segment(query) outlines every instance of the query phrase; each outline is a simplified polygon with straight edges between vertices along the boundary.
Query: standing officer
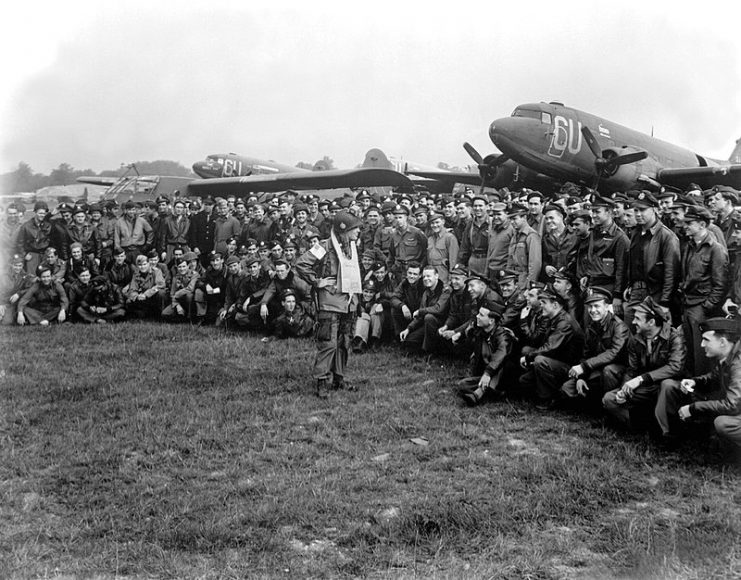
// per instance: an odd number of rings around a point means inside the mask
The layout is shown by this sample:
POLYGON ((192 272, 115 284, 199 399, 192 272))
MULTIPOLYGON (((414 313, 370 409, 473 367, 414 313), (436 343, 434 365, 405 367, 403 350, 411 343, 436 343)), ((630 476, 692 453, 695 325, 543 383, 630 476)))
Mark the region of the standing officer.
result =
POLYGON ((527 217, 528 211, 527 207, 521 204, 514 203, 510 209, 509 216, 514 229, 514 233, 510 241, 507 269, 518 273, 518 286, 521 291, 526 289, 528 285, 528 280, 538 280, 541 272, 542 258, 541 238, 534 229, 528 225, 527 217))
POLYGON ((632 310, 648 296, 661 306, 669 307, 677 287, 680 265, 679 242, 677 236, 658 219, 658 202, 649 191, 640 191, 632 203, 635 210, 637 225, 631 239, 630 244, 625 297, 627 301, 624 320, 629 321, 632 317, 632 310))
POLYGON ((340 211, 333 218, 330 239, 321 241, 318 246, 304 253, 295 265, 297 274, 315 289, 318 307, 316 335, 317 352, 314 362, 313 375, 316 382, 316 395, 326 398, 329 385, 336 389, 346 388, 345 368, 353 335, 356 308, 362 288, 359 262, 356 245, 362 222, 348 211, 340 211))
POLYGON ((423 232, 417 228, 409 225, 408 221, 410 210, 406 205, 398 204, 393 211, 396 222, 395 230, 391 235, 390 257, 391 267, 391 274, 396 283, 401 283, 409 263, 414 262, 424 266, 427 255, 427 238, 423 232))
POLYGON ((458 258, 459 263, 469 270, 469 273, 488 276, 487 255, 489 243, 488 239, 490 222, 487 212, 488 199, 482 194, 473 197, 473 218, 466 226, 462 233, 460 244, 460 252, 458 258))
POLYGON ((568 265, 577 242, 576 236, 566 228, 565 222, 566 212, 560 204, 550 204, 545 207, 544 214, 545 231, 542 240, 542 258, 544 271, 547 276, 552 276, 557 270, 568 265))
POLYGON ((447 284, 449 277, 449 270, 453 268, 458 262, 459 244, 455 236, 444 227, 444 217, 442 214, 432 213, 429 218, 428 224, 431 232, 427 239, 427 264, 435 266, 443 283, 447 284))
POLYGON ((496 202, 490 205, 491 211, 491 226, 489 232, 489 242, 487 256, 488 278, 493 282, 498 272, 507 267, 510 242, 514 234, 514 229, 508 218, 506 204, 502 202, 496 202))

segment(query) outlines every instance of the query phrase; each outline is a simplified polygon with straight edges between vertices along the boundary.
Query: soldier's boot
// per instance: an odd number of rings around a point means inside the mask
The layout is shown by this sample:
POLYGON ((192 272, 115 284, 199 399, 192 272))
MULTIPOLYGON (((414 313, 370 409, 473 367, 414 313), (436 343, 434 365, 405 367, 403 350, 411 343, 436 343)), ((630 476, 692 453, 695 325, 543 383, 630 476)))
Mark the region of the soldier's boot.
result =
POLYGON ((317 379, 315 387, 315 395, 320 398, 327 399, 329 395, 329 383, 328 379, 324 378, 322 379, 317 379))
POLYGON ((479 387, 472 391, 460 391, 461 396, 466 404, 471 407, 479 405, 483 400, 486 393, 486 389, 482 387, 479 387))

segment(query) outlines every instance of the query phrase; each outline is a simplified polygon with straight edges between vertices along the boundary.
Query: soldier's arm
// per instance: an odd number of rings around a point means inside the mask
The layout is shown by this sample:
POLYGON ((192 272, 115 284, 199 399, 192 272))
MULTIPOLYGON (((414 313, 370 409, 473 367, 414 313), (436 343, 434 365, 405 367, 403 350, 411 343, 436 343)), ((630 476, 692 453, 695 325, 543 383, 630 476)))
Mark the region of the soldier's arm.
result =
POLYGON ((686 346, 682 328, 683 327, 679 327, 673 330, 670 339, 670 350, 668 360, 666 364, 656 369, 643 374, 644 380, 654 384, 664 379, 679 377, 684 367, 686 355, 686 346))
POLYGON ((627 284, 626 280, 628 253, 629 255, 629 242, 627 237, 622 231, 618 229, 618 235, 616 236, 615 249, 615 295, 621 298, 627 284))
POLYGON ((669 304, 676 288, 678 279, 680 274, 680 259, 679 242, 677 237, 673 232, 669 231, 669 235, 665 236, 665 242, 662 249, 662 257, 664 265, 664 278, 660 302, 662 304, 669 304))
POLYGON ((741 360, 737 355, 730 363, 730 380, 724 397, 716 400, 699 401, 695 402, 690 405, 690 413, 692 416, 699 415, 711 416, 726 415, 737 415, 741 414, 741 360))
POLYGON ((542 245, 540 240, 540 236, 536 233, 528 236, 526 242, 528 246, 528 280, 538 280, 540 276, 542 265, 542 245))
POLYGON ((728 280, 728 254, 717 244, 712 248, 711 261, 711 290, 707 297, 703 306, 707 311, 715 308, 724 301, 726 295, 726 291, 728 280))
POLYGON ((583 361, 581 363, 586 373, 598 369, 614 362, 627 345, 630 334, 627 324, 617 323, 612 338, 611 344, 605 351, 583 361))

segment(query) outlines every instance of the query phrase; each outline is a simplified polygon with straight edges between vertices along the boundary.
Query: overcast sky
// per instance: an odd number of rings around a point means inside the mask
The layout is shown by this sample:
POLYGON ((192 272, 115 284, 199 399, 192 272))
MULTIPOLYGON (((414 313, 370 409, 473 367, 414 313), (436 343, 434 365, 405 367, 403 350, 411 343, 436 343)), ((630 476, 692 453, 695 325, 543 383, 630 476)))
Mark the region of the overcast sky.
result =
POLYGON ((211 153, 230 151, 293 164, 330 155, 339 167, 356 166, 371 146, 418 163, 469 163, 461 144, 467 139, 483 153, 496 151, 488 137, 488 124, 526 102, 556 100, 648 133, 713 157, 726 159, 741 134, 741 5, 734 1, 673 4, 669 2, 420 2, 277 2, 273 8, 244 2, 87 2, 68 0, 61 2, 25 2, 5 10, 0 29, 0 58, 6 83, 0 99, 0 172, 10 171, 22 160, 38 172, 47 172, 63 162, 97 171, 138 160, 172 159, 188 166, 211 153))

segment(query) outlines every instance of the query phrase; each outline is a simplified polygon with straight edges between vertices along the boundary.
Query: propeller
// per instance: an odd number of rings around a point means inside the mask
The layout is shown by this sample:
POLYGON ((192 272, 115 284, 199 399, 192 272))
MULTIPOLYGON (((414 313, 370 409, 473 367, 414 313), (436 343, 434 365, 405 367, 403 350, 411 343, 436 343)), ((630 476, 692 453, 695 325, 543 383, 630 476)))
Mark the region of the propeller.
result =
POLYGON ((495 179, 498 167, 504 163, 510 158, 505 155, 487 155, 484 159, 479 153, 470 143, 464 142, 463 147, 477 165, 482 179, 480 189, 483 190, 487 181, 491 181, 495 179))
POLYGON ((613 175, 618 168, 623 165, 633 163, 645 159, 649 154, 645 151, 640 151, 619 155, 614 150, 608 149, 603 152, 600 148, 596 138, 588 127, 583 126, 581 130, 583 136, 588 146, 595 158, 594 162, 597 173, 597 175, 593 188, 596 189, 599 182, 603 177, 613 175))

